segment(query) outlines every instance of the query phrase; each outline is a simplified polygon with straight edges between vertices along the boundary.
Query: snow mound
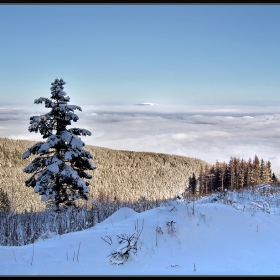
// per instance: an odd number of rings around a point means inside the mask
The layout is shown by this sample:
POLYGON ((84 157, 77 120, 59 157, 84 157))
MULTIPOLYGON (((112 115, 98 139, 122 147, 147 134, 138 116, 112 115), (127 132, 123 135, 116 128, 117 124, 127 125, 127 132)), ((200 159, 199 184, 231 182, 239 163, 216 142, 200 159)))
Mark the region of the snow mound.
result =
POLYGON ((128 207, 123 207, 114 213, 109 217, 102 222, 100 223, 103 224, 110 224, 123 221, 129 218, 134 217, 135 217, 138 213, 132 209, 128 207))

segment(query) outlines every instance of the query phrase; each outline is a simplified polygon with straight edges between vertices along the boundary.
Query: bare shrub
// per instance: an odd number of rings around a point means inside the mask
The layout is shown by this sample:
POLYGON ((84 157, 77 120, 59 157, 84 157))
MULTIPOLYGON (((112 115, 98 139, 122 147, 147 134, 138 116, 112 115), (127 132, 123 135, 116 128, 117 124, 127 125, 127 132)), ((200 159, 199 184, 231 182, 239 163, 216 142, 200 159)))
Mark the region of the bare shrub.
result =
POLYGON ((121 265, 122 264, 128 260, 132 255, 132 254, 136 255, 139 248, 138 245, 139 238, 142 232, 143 228, 143 223, 141 229, 142 230, 138 229, 138 224, 135 230, 135 232, 131 235, 124 234, 118 235, 117 234, 118 242, 118 243, 122 245, 115 251, 111 253, 108 257, 109 261, 113 264, 121 265))
POLYGON ((166 221, 166 225, 168 230, 168 234, 171 234, 172 235, 176 232, 175 225, 176 222, 172 221, 168 221, 167 223, 166 221))

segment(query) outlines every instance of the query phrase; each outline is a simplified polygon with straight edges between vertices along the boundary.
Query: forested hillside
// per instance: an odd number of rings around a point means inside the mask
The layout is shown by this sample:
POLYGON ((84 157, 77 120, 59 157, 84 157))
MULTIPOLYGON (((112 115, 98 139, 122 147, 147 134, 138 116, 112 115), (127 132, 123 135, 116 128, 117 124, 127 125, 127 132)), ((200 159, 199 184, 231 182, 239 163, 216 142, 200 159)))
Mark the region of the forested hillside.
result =
MULTIPOLYGON (((159 200, 169 198, 174 198, 178 192, 184 192, 189 185, 189 178, 193 173, 198 177, 201 164, 204 166, 208 164, 200 159, 174 155, 146 152, 121 151, 105 148, 92 146, 85 146, 85 149, 91 152, 94 157, 92 161, 98 168, 93 171, 88 172, 94 176, 90 181, 90 198, 104 200, 104 199, 134 202, 144 200, 159 200)), ((34 157, 34 156, 22 161, 22 153, 37 142, 22 140, 13 140, 5 138, 0 138, 0 188, 7 193, 11 206, 11 210, 15 212, 34 211, 45 210, 45 202, 42 202, 39 194, 34 193, 33 188, 26 187, 24 182, 29 178, 29 174, 24 173, 23 169, 34 157)))

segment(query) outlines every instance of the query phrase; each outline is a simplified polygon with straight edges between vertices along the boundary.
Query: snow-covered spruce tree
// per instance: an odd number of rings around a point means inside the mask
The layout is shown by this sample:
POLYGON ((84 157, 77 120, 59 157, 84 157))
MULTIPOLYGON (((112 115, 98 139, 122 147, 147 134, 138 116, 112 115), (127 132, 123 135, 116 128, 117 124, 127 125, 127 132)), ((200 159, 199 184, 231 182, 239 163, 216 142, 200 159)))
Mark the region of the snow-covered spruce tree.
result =
POLYGON ((40 104, 44 102, 46 108, 51 108, 50 112, 43 115, 30 117, 30 125, 28 129, 31 132, 40 132, 46 141, 37 143, 23 153, 22 158, 26 159, 32 154, 40 155, 32 161, 23 171, 27 173, 35 173, 24 183, 28 187, 33 187, 35 193, 40 193, 42 201, 48 202, 47 207, 59 212, 61 206, 66 207, 76 206, 75 200, 80 198, 88 201, 89 183, 81 178, 89 179, 93 177, 83 170, 93 170, 97 167, 88 160, 93 157, 88 151, 83 150, 84 143, 78 136, 92 135, 90 131, 78 128, 66 129, 67 125, 71 125, 71 121, 75 122, 79 119, 74 110, 82 111, 80 107, 75 105, 67 105, 70 99, 63 90, 65 82, 61 79, 56 79, 51 85, 51 95, 50 99, 41 97, 33 102, 36 104, 40 104))

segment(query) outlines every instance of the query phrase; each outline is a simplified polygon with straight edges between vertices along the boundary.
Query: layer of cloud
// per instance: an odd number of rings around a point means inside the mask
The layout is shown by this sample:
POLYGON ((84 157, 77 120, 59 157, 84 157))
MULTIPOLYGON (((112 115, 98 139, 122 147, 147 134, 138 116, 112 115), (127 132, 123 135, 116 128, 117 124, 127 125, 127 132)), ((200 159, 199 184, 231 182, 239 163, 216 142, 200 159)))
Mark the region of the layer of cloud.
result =
MULTIPOLYGON (((279 145, 280 133, 280 107, 255 107, 241 106, 237 107, 229 106, 165 106, 156 104, 158 106, 82 106, 83 112, 76 112, 80 118, 77 123, 73 122, 71 127, 78 127, 87 129, 92 132, 92 136, 82 138, 86 144, 122 150, 147 151, 167 153, 199 158, 214 164, 216 160, 227 162, 231 156, 235 156, 246 159, 253 158, 255 154, 267 161, 271 161, 273 171, 280 175, 280 149, 279 145)), ((18 108, 0 107, 0 136, 15 139, 42 140, 42 135, 28 132, 29 120, 30 116, 43 114, 48 111, 44 106, 33 105, 28 108, 18 108)))

